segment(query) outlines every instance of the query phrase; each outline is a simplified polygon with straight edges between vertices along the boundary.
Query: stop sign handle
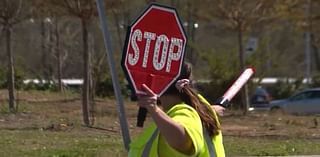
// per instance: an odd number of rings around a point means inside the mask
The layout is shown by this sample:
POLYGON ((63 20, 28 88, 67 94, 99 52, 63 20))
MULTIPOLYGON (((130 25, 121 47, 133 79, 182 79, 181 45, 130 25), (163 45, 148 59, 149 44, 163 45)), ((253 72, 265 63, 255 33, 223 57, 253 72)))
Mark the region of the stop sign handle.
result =
POLYGON ((144 122, 146 118, 147 113, 147 109, 143 107, 139 107, 137 118, 137 127, 143 127, 144 122))

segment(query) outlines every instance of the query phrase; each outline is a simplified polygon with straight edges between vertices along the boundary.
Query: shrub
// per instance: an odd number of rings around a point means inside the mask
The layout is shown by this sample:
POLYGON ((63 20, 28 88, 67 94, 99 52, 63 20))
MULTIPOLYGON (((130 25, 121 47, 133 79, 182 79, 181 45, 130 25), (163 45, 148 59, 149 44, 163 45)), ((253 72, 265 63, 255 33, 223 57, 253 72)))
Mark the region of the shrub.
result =
MULTIPOLYGON (((222 97, 224 93, 232 84, 238 76, 240 74, 238 62, 238 58, 236 56, 229 52, 219 52, 219 55, 213 55, 215 54, 214 50, 209 51, 211 52, 204 52, 202 58, 207 64, 208 71, 209 73, 209 77, 207 82, 198 82, 196 83, 196 87, 211 103, 215 102, 218 98, 222 97)), ((240 93, 239 93, 233 98, 232 103, 239 104, 240 104, 241 98, 240 93)), ((241 106, 236 106, 239 107, 241 106)))
POLYGON ((33 90, 48 91, 57 91, 57 85, 49 81, 50 82, 42 82, 38 83, 30 82, 26 84, 23 84, 23 87, 20 89, 27 90, 33 90))
POLYGON ((268 90, 271 94, 274 100, 275 99, 281 99, 290 97, 292 95, 299 90, 302 90, 300 89, 305 88, 304 84, 302 83, 302 79, 298 79, 293 82, 290 82, 289 79, 285 79, 285 80, 278 81, 277 83, 269 87, 268 90))
POLYGON ((102 97, 111 96, 115 95, 113 93, 114 90, 113 89, 112 79, 108 78, 105 79, 100 82, 98 82, 96 83, 96 87, 95 91, 96 95, 102 97))
POLYGON ((320 74, 316 74, 312 79, 311 87, 320 87, 320 74))
MULTIPOLYGON (((21 69, 17 68, 15 70, 15 87, 16 89, 20 89, 22 88, 24 84, 23 83, 24 78, 25 80, 25 75, 21 69)), ((6 68, 2 68, 4 67, 0 68, 0 88, 2 89, 7 88, 8 84, 7 86, 7 73, 6 68)))
POLYGON ((6 68, 0 67, 0 87, 1 89, 6 88, 6 81, 7 79, 5 69, 6 68))
MULTIPOLYGON (((107 77, 101 81, 96 83, 96 87, 95 92, 96 95, 102 97, 106 97, 115 96, 114 91, 112 79, 111 77, 107 77)), ((124 96, 128 96, 129 92, 129 91, 126 84, 125 86, 125 83, 120 81, 120 85, 121 91, 124 96)))

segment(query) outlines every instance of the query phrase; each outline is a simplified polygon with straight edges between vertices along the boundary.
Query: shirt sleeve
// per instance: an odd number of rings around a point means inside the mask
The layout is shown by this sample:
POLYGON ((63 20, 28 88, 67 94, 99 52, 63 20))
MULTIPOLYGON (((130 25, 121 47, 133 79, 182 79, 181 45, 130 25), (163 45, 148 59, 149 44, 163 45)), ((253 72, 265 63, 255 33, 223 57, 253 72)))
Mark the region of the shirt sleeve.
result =
POLYGON ((202 141, 203 137, 202 125, 201 120, 197 112, 191 107, 185 104, 181 105, 176 105, 171 109, 169 110, 167 114, 175 121, 182 125, 183 126, 190 137, 194 147, 194 153, 190 156, 197 156, 200 152, 204 146, 203 139, 202 141))

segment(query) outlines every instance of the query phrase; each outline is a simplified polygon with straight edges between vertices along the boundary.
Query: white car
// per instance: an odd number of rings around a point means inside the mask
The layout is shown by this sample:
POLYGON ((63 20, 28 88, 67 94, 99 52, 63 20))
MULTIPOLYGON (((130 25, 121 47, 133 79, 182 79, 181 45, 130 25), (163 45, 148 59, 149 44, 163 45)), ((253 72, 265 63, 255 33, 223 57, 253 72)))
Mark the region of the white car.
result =
POLYGON ((320 114, 320 88, 313 88, 311 89, 307 89, 297 93, 290 97, 286 99, 278 100, 274 100, 270 102, 270 111, 274 113, 275 112, 282 112, 292 114, 304 115, 309 114, 320 114))

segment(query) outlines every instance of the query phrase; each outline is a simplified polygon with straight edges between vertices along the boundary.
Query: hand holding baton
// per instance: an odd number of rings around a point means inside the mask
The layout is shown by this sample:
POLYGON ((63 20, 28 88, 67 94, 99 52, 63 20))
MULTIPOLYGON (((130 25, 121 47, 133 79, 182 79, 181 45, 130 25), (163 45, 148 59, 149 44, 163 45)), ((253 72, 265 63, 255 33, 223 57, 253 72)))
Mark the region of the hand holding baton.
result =
POLYGON ((249 67, 250 68, 246 68, 236 80, 229 88, 224 94, 224 95, 215 102, 216 105, 220 105, 226 108, 230 103, 231 100, 239 91, 245 84, 255 72, 255 70, 253 68, 249 67))
MULTIPOLYGON (((245 84, 255 72, 253 68, 246 68, 237 79, 229 88, 224 94, 224 95, 215 102, 216 105, 218 105, 222 106, 226 108, 229 104, 232 99, 239 91, 245 84)), ((137 126, 139 127, 143 127, 144 122, 146 118, 147 110, 146 108, 140 107, 138 112, 137 119, 137 126)))

